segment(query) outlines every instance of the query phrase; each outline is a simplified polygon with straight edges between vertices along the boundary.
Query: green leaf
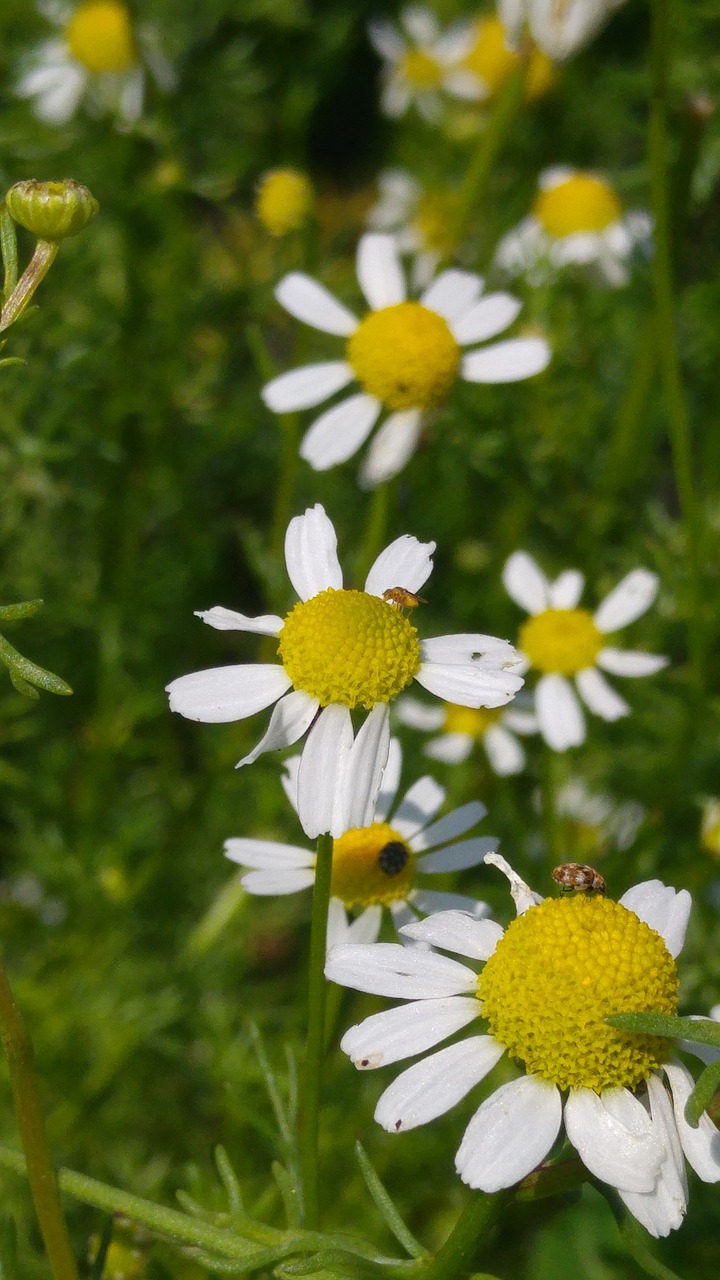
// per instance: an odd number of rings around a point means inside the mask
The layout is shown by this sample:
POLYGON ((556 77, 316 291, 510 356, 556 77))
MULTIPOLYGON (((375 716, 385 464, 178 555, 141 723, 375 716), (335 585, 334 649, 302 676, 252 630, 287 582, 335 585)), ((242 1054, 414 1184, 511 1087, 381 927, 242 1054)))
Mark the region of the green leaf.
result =
POLYGON ((0 1280, 16 1280, 20 1273, 17 1252, 17 1231, 14 1219, 8 1216, 0 1219, 0 1280))
POLYGON ((418 1258, 426 1255, 426 1251, 415 1238, 404 1223, 390 1196, 373 1167, 360 1142, 356 1140, 355 1151, 362 1174, 369 1192, 385 1223, 398 1242, 412 1258, 418 1258))
POLYGON ((720 1022, 710 1019, 683 1018, 653 1013, 620 1013, 606 1018, 606 1022, 617 1029, 640 1034, 648 1034, 678 1039, 683 1039, 691 1042, 705 1044, 720 1048, 720 1022))
POLYGON ((686 1104, 684 1114, 689 1125, 693 1128, 697 1128, 701 1116, 707 1109, 715 1094, 720 1088, 720 1059, 707 1067, 700 1076, 686 1104))
POLYGON ((12 621, 21 620, 33 616, 42 608, 44 601, 41 599, 34 599, 15 604, 0 606, 0 621, 12 621))
POLYGON ((90 1271, 89 1280, 102 1280, 104 1268, 108 1250, 112 1239, 114 1220, 110 1215, 106 1220, 99 1243, 97 1253, 95 1257, 90 1271))

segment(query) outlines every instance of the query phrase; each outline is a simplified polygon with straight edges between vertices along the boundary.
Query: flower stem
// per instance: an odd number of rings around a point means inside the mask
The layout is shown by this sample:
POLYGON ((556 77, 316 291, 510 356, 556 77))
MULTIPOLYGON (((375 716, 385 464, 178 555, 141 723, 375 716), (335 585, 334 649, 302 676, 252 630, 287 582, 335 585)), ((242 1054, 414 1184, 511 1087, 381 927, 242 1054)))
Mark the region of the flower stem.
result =
POLYGON ((4 968, 0 961, 0 1033, 7 1056, 13 1097, 18 1120, 31 1192, 41 1232, 54 1280, 78 1280, 77 1268, 60 1203, 57 1182, 48 1145, 34 1070, 32 1046, 10 988, 4 968))
POLYGON ((501 1209, 511 1198, 507 1191, 489 1195, 475 1191, 448 1238, 429 1264, 422 1268, 423 1280, 460 1280, 471 1275, 477 1276, 479 1280, 485 1280, 486 1274, 473 1271, 473 1262, 479 1243, 494 1223, 501 1209))
POLYGON ((384 544, 394 489, 394 483, 390 482, 373 489, 365 527, 356 564, 356 580, 359 587, 363 584, 369 570, 384 544))
POLYGON ((14 323, 30 302, 36 289, 48 271, 58 253, 58 242, 38 240, 31 260, 14 288, 0 314, 0 333, 14 323))
POLYGON ((480 136, 474 153, 468 165, 460 192, 455 228, 455 238, 459 243, 467 231, 468 225, 484 193, 488 177, 523 102, 526 76, 526 65, 524 59, 521 64, 509 78, 499 96, 493 112, 480 136))
POLYGON ((321 1076, 324 1053, 327 986, 324 974, 326 951, 327 922, 330 893, 333 841, 329 833, 318 836, 312 911, 309 964, 307 1036, 301 1099, 299 1143, 304 1197, 304 1226, 314 1229, 318 1220, 318 1147, 321 1076))

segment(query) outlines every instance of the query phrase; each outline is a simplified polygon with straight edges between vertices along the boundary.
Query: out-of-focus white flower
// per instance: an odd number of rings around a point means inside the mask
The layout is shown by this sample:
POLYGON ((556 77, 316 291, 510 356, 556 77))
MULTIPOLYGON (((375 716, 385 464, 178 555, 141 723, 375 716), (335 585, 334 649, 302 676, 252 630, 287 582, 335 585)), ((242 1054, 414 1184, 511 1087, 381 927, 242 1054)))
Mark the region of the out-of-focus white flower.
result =
POLYGON ((428 286, 441 261, 453 256, 457 248, 457 238, 453 230, 458 210, 458 196, 452 191, 425 191, 410 174, 402 170, 387 170, 380 173, 378 180, 379 199, 366 216, 370 230, 392 234, 399 253, 414 255, 411 276, 412 287, 419 290, 428 286))
POLYGON ((558 790, 555 803, 558 818, 565 821, 569 829, 564 838, 564 846, 571 849, 573 858, 581 863, 591 861, 593 855, 606 852, 608 847, 621 851, 627 850, 634 842, 639 828, 645 817, 644 807, 636 802, 619 803, 609 794, 591 792, 582 778, 572 778, 558 790))
POLYGON ((431 758, 447 763, 459 763, 468 758, 477 742, 481 742, 493 771, 501 777, 521 772, 525 763, 525 752, 516 735, 534 734, 538 729, 537 719, 533 713, 514 703, 512 707, 492 709, 471 709, 449 704, 442 706, 430 706, 410 696, 402 696, 396 704, 397 718, 401 723, 418 730, 437 733, 424 747, 424 753, 431 758))
POLYGON ((498 0, 498 13, 512 43, 520 41, 526 29, 536 45, 554 61, 562 61, 570 57, 589 42, 624 0, 498 0))
POLYGON ((413 103, 426 121, 436 123, 442 115, 443 94, 472 99, 481 96, 476 78, 461 67, 462 59, 472 46, 473 37, 471 24, 465 23, 457 24, 442 32, 436 17, 429 9, 418 6, 406 6, 401 10, 399 28, 384 19, 375 19, 369 25, 368 31, 372 45, 384 61, 381 105, 386 114, 393 117, 402 116, 413 103))
MULTIPOLYGON (((497 95, 520 65, 521 57, 508 41, 507 34, 500 19, 484 15, 472 25, 473 42, 462 62, 463 69, 476 78, 478 85, 478 98, 483 101, 489 100, 497 95)), ((525 74, 525 98, 530 101, 542 96, 551 86, 555 79, 555 72, 552 62, 542 50, 533 46, 529 52, 525 74)))

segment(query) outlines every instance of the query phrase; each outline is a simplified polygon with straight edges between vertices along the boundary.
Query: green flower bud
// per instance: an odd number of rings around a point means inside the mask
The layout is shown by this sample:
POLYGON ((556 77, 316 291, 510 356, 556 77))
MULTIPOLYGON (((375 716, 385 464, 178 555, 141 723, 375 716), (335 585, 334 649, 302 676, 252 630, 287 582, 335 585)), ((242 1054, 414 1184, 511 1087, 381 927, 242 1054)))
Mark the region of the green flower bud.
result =
POLYGON ((14 221, 40 239, 53 242, 78 234, 92 221, 99 211, 99 204, 86 187, 70 179, 44 182, 30 179, 16 183, 7 194, 5 200, 7 208, 14 221))

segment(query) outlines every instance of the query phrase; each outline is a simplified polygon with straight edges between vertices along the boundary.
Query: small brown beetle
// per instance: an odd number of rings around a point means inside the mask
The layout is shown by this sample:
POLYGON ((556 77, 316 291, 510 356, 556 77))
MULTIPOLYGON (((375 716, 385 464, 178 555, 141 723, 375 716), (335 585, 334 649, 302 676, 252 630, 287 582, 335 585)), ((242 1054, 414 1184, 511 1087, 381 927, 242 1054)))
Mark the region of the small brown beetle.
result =
POLYGON ((383 593, 383 600, 401 609, 405 609, 410 610, 418 607, 419 604, 428 602, 422 597, 417 595, 402 587, 397 586, 386 589, 383 593))
POLYGON ((606 891, 606 883, 602 876, 593 868, 587 865, 572 863, 566 863, 554 868, 551 874, 554 881, 560 886, 562 891, 567 893, 571 892, 604 895, 606 891))

